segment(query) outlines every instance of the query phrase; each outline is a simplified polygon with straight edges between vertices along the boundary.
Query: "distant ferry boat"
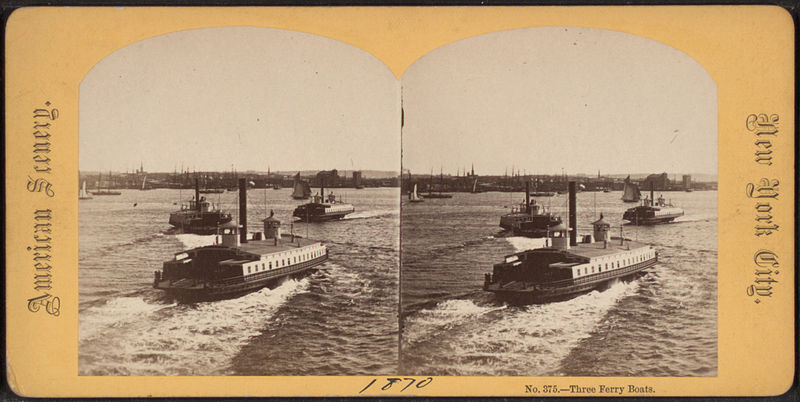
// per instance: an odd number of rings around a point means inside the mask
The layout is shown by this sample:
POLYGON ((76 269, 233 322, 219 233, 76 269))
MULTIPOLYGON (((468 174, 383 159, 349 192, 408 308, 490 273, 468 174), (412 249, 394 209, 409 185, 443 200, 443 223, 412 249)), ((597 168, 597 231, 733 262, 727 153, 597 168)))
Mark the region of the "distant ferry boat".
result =
POLYGON ((637 185, 632 183, 630 180, 630 175, 624 180, 624 185, 622 199, 625 202, 638 202, 641 197, 640 191, 637 185))
POLYGON ((658 262, 658 253, 652 246, 619 237, 609 237, 609 225, 601 216, 599 220, 593 223, 593 236, 585 236, 582 242, 578 244, 575 229, 575 208, 574 183, 570 182, 570 219, 572 228, 567 228, 563 223, 551 229, 556 235, 552 240, 552 246, 524 251, 506 256, 504 262, 494 265, 493 272, 486 274, 483 289, 496 294, 500 299, 516 304, 545 303, 568 299, 608 284, 612 280, 633 276, 658 262))
POLYGON ((300 179, 300 175, 299 171, 295 177, 293 188, 292 198, 294 199, 301 200, 310 198, 311 192, 309 184, 305 181, 300 179))
POLYGON ((231 215, 224 213, 214 206, 203 197, 200 196, 199 185, 196 180, 195 193, 195 197, 187 204, 181 205, 181 210, 170 213, 169 224, 180 229, 185 233, 202 234, 200 235, 216 234, 220 225, 230 222, 232 219, 231 215))
POLYGON ((511 213, 501 216, 500 223, 501 228, 512 231, 516 235, 525 236, 535 238, 546 237, 550 232, 549 228, 557 225, 561 223, 561 219, 545 211, 543 207, 537 204, 535 200, 530 200, 530 183, 526 181, 526 195, 525 199, 519 206, 512 209, 511 213))
POLYGON ((623 219, 637 225, 650 225, 670 222, 679 217, 684 215, 683 209, 674 206, 670 203, 665 202, 663 196, 660 196, 656 202, 653 202, 653 195, 652 192, 650 198, 643 201, 642 205, 626 210, 623 215, 623 219))
POLYGON ((221 243, 187 250, 177 254, 172 260, 163 263, 163 271, 155 271, 153 287, 165 291, 173 297, 186 302, 213 300, 237 297, 270 286, 276 285, 285 277, 301 275, 328 260, 327 248, 319 242, 308 240, 292 235, 282 235, 279 221, 271 215, 263 221, 264 225, 263 238, 261 232, 254 233, 251 239, 247 239, 246 206, 246 183, 240 178, 240 226, 230 222, 221 225, 221 243))
POLYGON ((327 198, 323 200, 324 190, 324 183, 320 190, 320 195, 315 196, 313 201, 299 206, 293 212, 293 216, 305 222, 319 222, 342 219, 346 215, 354 212, 355 210, 352 204, 342 202, 337 200, 333 193, 329 194, 327 198))

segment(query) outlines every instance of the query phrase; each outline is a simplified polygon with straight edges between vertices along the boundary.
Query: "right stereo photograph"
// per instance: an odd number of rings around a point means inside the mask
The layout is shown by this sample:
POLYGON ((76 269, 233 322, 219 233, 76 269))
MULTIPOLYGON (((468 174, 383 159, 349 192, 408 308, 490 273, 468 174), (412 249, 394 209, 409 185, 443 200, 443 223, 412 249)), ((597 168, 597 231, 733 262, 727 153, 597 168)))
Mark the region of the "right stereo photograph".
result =
POLYGON ((481 35, 445 45, 417 60, 403 75, 400 315, 400 374, 471 376, 593 376, 714 377, 718 369, 717 277, 717 119, 717 86, 702 66, 686 54, 660 42, 627 33, 589 28, 563 26, 512 30, 481 35))

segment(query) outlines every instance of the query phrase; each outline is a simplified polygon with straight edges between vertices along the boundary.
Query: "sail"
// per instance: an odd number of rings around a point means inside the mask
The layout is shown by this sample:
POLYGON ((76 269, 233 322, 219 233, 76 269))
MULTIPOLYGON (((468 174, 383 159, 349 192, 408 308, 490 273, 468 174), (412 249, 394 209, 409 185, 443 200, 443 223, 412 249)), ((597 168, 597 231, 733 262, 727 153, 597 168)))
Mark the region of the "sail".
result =
POLYGON ((417 191, 417 186, 415 183, 412 191, 410 194, 410 201, 413 202, 417 202, 423 200, 418 196, 417 191))
POLYGON ((473 183, 472 192, 475 193, 477 189, 477 182, 478 182, 477 178, 476 178, 473 183))
POLYGON ((311 194, 310 186, 307 182, 300 179, 299 172, 295 177, 293 190, 292 197, 296 199, 307 199, 311 194))
POLYGON ((630 182, 630 175, 625 180, 624 185, 624 189, 623 193, 622 200, 626 202, 638 202, 641 196, 638 186, 630 182))

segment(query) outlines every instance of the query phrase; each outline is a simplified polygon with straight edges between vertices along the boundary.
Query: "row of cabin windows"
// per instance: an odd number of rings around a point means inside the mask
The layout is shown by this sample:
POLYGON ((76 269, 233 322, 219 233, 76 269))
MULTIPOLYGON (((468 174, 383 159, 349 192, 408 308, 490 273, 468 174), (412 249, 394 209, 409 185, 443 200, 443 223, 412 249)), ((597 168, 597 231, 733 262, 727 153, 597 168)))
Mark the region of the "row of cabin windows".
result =
MULTIPOLYGON (((629 258, 621 261, 611 262, 611 269, 620 268, 621 266, 621 262, 627 266, 636 263, 645 261, 645 256, 636 256, 638 257, 629 258)), ((595 266, 592 266, 583 270, 580 268, 577 269, 577 275, 587 274, 591 273, 595 273, 595 266)), ((601 272, 605 271, 609 269, 609 265, 607 262, 605 265, 599 264, 597 268, 597 272, 601 272)), ((648 252, 647 257, 649 257, 652 255, 648 252)))
MULTIPOLYGON (((286 266, 288 260, 288 264, 297 263, 297 256, 287 258, 276 261, 275 267, 281 267, 286 266)), ((301 256, 301 263, 303 260, 302 256, 308 259, 315 258, 321 256, 322 252, 318 250, 301 256)), ((261 269, 259 269, 258 265, 255 266, 257 272, 262 271, 266 269, 265 263, 261 263, 261 269)), ((269 269, 272 269, 273 267, 272 261, 268 261, 269 269)), ((252 267, 248 267, 248 274, 252 272, 252 267)))

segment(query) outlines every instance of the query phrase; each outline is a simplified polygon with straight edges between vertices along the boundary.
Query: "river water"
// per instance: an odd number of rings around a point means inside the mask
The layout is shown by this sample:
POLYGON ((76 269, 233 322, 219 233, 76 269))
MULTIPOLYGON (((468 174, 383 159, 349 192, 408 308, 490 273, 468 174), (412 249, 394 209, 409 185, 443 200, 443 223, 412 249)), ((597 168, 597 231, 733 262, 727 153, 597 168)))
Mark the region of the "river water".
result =
MULTIPOLYGON (((633 205, 620 202, 621 192, 601 193, 585 192, 577 194, 579 235, 591 233, 591 223, 602 213, 612 226, 612 235, 618 236, 621 225, 625 237, 654 245, 659 253, 659 263, 638 279, 615 283, 603 291, 594 291, 567 301, 522 307, 508 306, 496 300, 492 294, 481 290, 485 274, 507 254, 542 245, 541 239, 501 236, 499 217, 523 199, 523 193, 456 193, 452 199, 430 199, 418 204, 402 204, 402 323, 401 374, 415 375, 598 376, 716 376, 717 369, 717 192, 665 192, 663 196, 685 210, 685 215, 670 224, 639 227, 621 224, 623 211, 633 205)), ((537 199, 541 203, 566 219, 566 195, 537 199)))
MULTIPOLYGON (((213 243, 215 237, 172 233, 168 224, 168 214, 193 195, 191 191, 161 189, 148 191, 124 190, 121 196, 97 196, 79 203, 79 375, 340 375, 393 374, 397 369, 399 232, 399 189, 392 188, 334 191, 357 209, 342 221, 314 224, 294 223, 294 233, 323 241, 329 247, 329 260, 308 277, 287 280, 273 289, 263 289, 236 299, 179 305, 164 297, 161 291, 152 288, 153 272, 180 250, 213 243)), ((256 231, 270 208, 283 223, 284 234, 291 229, 291 212, 300 201, 290 199, 291 189, 271 190, 255 189, 248 191, 248 219, 250 231, 256 231)), ((236 216, 237 192, 204 195, 236 216)))

